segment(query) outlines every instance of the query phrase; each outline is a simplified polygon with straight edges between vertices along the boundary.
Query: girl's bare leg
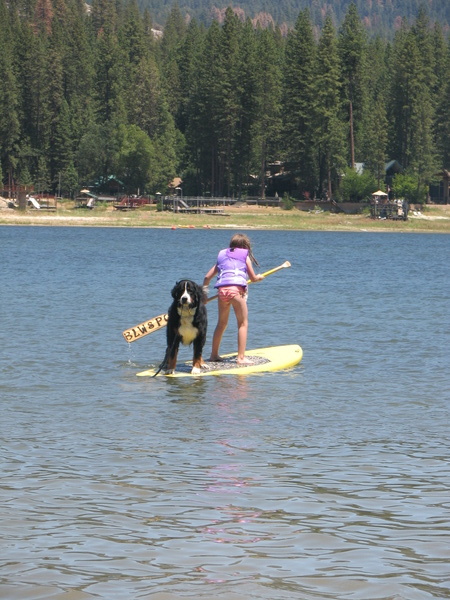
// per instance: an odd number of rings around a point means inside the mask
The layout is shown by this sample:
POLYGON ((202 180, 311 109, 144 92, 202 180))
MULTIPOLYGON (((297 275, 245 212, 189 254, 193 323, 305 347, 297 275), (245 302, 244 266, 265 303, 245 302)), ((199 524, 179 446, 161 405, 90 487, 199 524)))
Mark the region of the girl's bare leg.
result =
POLYGON ((250 360, 246 359, 245 354, 248 330, 248 310, 246 298, 239 295, 231 301, 236 316, 238 328, 238 349, 237 364, 252 364, 250 360))
POLYGON ((218 322, 215 329, 213 336, 211 354, 209 360, 214 361, 221 360, 219 352, 220 345, 223 334, 227 327, 229 316, 231 304, 222 301, 219 297, 218 304, 218 322))

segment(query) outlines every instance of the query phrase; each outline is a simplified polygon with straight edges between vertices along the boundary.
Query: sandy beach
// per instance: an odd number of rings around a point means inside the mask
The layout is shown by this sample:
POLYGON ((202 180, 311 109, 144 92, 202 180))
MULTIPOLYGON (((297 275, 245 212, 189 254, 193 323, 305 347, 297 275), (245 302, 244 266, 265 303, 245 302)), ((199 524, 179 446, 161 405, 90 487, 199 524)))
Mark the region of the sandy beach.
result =
POLYGON ((237 207, 225 206, 223 214, 184 214, 168 212, 157 212, 154 206, 131 211, 118 211, 110 207, 97 207, 91 210, 69 208, 65 205, 52 211, 29 209, 23 212, 7 207, 6 201, 0 204, 0 225, 37 226, 102 227, 159 227, 176 229, 181 228, 303 230, 332 231, 372 231, 450 233, 450 205, 428 206, 422 211, 411 211, 407 222, 400 221, 373 219, 368 215, 350 215, 341 213, 337 214, 315 210, 308 212, 297 210, 284 210, 280 208, 244 205, 237 207))

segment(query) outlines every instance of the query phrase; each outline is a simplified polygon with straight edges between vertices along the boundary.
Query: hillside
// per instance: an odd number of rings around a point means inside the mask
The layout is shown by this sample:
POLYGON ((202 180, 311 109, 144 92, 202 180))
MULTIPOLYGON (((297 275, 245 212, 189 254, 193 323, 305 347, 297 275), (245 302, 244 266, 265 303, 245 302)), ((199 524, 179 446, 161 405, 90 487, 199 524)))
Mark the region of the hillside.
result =
MULTIPOLYGON (((301 10, 308 8, 314 25, 321 28, 326 14, 331 13, 336 24, 341 23, 352 0, 233 0, 178 0, 177 4, 182 14, 188 20, 194 18, 198 21, 207 25, 214 19, 221 21, 226 7, 232 5, 239 13, 243 19, 248 18, 260 22, 264 26, 273 23, 285 29, 294 24, 301 10)), ((355 0, 355 4, 367 30, 371 33, 390 37, 404 16, 409 22, 414 19, 420 6, 425 6, 429 14, 431 22, 439 22, 447 35, 450 30, 450 0, 414 0, 355 0)), ((137 0, 141 9, 148 9, 155 24, 163 26, 171 9, 177 3, 164 0, 137 0)))

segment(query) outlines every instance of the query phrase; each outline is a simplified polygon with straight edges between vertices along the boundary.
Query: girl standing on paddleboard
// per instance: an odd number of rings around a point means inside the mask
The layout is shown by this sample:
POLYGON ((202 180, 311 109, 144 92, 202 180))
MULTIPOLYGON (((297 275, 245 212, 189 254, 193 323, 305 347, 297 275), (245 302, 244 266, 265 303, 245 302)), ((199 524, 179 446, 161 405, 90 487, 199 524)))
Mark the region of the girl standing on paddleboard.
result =
POLYGON ((203 289, 206 296, 209 284, 213 276, 218 275, 215 286, 218 290, 218 322, 213 335, 210 361, 220 361, 219 349, 223 334, 227 328, 230 310, 232 306, 236 316, 238 328, 238 347, 237 364, 252 364, 245 356, 248 328, 247 285, 247 278, 254 282, 264 279, 263 275, 255 274, 252 263, 259 265, 253 255, 249 238, 243 234, 235 234, 231 239, 229 248, 225 248, 219 252, 216 264, 206 274, 203 283, 203 289))

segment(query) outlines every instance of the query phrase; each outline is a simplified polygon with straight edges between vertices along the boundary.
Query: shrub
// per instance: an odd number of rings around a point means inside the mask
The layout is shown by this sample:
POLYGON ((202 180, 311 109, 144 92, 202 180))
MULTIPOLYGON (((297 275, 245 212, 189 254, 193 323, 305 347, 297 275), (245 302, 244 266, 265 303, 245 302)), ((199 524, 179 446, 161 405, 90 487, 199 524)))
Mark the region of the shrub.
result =
POLYGON ((409 203, 418 204, 424 204, 426 201, 426 187, 423 185, 421 189, 416 175, 405 173, 403 174, 395 174, 393 181, 393 190, 397 198, 405 198, 409 203))
POLYGON ((377 183, 375 178, 369 171, 365 171, 361 174, 357 173, 353 168, 347 167, 344 172, 339 190, 339 194, 343 201, 352 202, 359 202, 370 196, 377 189, 377 183))
POLYGON ((281 201, 281 205, 282 209, 287 210, 292 210, 294 207, 294 202, 291 198, 289 194, 285 192, 281 201))

